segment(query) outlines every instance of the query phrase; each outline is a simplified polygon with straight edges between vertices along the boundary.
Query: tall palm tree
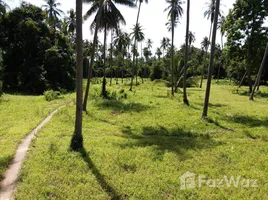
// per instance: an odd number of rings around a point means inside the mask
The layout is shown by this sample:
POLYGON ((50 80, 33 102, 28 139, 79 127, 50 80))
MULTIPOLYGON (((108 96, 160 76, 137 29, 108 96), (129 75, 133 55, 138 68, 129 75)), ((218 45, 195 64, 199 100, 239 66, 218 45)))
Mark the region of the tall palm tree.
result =
POLYGON ((132 91, 134 77, 135 71, 135 58, 137 55, 137 53, 135 53, 137 50, 137 43, 140 41, 144 40, 144 33, 141 31, 143 30, 141 25, 139 23, 133 26, 135 27, 131 30, 133 30, 130 35, 132 35, 132 40, 134 41, 133 46, 133 55, 132 70, 132 74, 130 87, 129 91, 132 91))
POLYGON ((213 26, 212 41, 211 49, 210 62, 208 72, 207 85, 205 94, 204 105, 203 109, 202 118, 206 118, 207 116, 208 107, 209 103, 210 92, 211 84, 212 75, 212 71, 214 64, 215 49, 217 28, 218 16, 219 16, 220 0, 216 0, 216 5, 215 9, 214 22, 213 26))
MULTIPOLYGON (((148 0, 138 0, 135 2, 139 1, 138 13, 137 15, 136 24, 133 26, 138 27, 139 25, 139 19, 141 7, 141 5, 143 2, 148 3, 148 0)), ((134 74, 133 75, 134 71, 134 67, 135 57, 135 53, 133 55, 133 63, 132 61, 133 67, 131 81, 131 85, 129 91, 132 91, 133 84, 134 74)), ((135 34, 134 37, 134 43, 133 45, 134 53, 136 48, 137 43, 137 39, 139 39, 135 37, 135 34)))
POLYGON ((56 24, 59 18, 64 12, 57 7, 61 6, 61 3, 57 2, 57 0, 44 0, 46 4, 42 6, 45 10, 48 15, 48 22, 50 26, 54 28, 54 32, 56 28, 56 24))
POLYGON ((153 41, 151 39, 147 39, 146 45, 147 43, 147 48, 150 50, 152 47, 153 41))
POLYGON ((189 43, 189 47, 191 47, 191 46, 196 40, 195 33, 194 33, 191 31, 189 31, 189 38, 188 39, 189 43))
MULTIPOLYGON (((119 10, 116 8, 115 3, 116 3, 130 7, 135 7, 135 4, 130 0, 115 0, 117 1, 109 0, 84 0, 85 3, 93 3, 91 7, 87 12, 84 18, 87 19, 95 13, 96 13, 93 23, 91 25, 91 30, 95 29, 93 43, 93 51, 91 56, 89 68, 89 73, 86 88, 83 104, 83 110, 86 111, 88 96, 92 71, 94 59, 95 49, 97 41, 98 32, 100 27, 105 30, 104 32, 108 31, 107 30, 107 24, 109 22, 110 24, 108 28, 110 29, 112 28, 116 28, 118 27, 118 23, 119 21, 123 23, 125 22, 123 17, 119 10), (107 13, 106 17, 105 18, 104 13, 107 13), (106 28, 105 29, 105 24, 106 24, 106 28), (103 21, 108 22, 106 23, 103 21), (109 8, 110 10, 107 9, 109 8)), ((103 87, 103 92, 107 91, 106 90, 106 84, 104 84, 103 87)), ((106 43, 106 38, 105 41, 106 43)), ((105 82, 105 77, 104 80, 105 82)))
MULTIPOLYGON (((119 57, 122 57, 123 62, 124 60, 125 55, 126 57, 127 48, 130 44, 130 38, 128 34, 129 33, 123 32, 120 30, 118 30, 115 37, 114 41, 114 45, 117 47, 118 53, 118 61, 120 61, 119 57)), ((123 83, 124 73, 124 64, 121 70, 122 74, 121 76, 122 80, 122 84, 123 83)))
POLYGON ((201 74, 200 88, 202 88, 203 79, 206 65, 207 51, 209 47, 210 43, 209 39, 207 38, 209 37, 204 37, 204 38, 201 43, 201 46, 202 50, 205 50, 204 62, 201 74))
POLYGON ((158 47, 155 54, 157 55, 158 59, 159 61, 162 54, 161 49, 161 48, 158 47))
POLYGON ((172 76, 171 80, 172 86, 171 90, 173 97, 174 95, 174 30, 176 22, 182 16, 183 12, 182 6, 183 2, 180 0, 166 0, 166 4, 167 3, 170 5, 163 11, 168 11, 168 14, 169 20, 171 23, 171 64, 172 76))
POLYGON ((76 14, 74 10, 72 9, 66 13, 70 14, 68 15, 70 16, 66 17, 66 21, 68 26, 68 32, 69 32, 73 35, 74 35, 76 28, 76 14))
MULTIPOLYGON (((189 50, 188 42, 191 45, 189 34, 190 15, 190 0, 187 0, 187 15, 186 30, 185 47, 185 53, 184 64, 184 68, 183 85, 183 102, 188 106, 189 106, 189 102, 187 98, 186 87, 187 70, 188 62, 189 50)), ((194 38, 191 38, 191 42, 193 39, 194 38)))
POLYGON ((76 34, 76 57, 77 61, 76 78, 76 110, 75 129, 72 138, 70 146, 72 150, 78 150, 83 148, 83 144, 82 125, 82 107, 83 87, 82 81, 83 75, 83 54, 82 39, 83 41, 82 32, 82 0, 76 0, 76 8, 77 18, 76 25, 77 29, 76 34))
POLYGON ((164 55, 166 50, 171 46, 170 41, 171 40, 167 37, 162 37, 164 38, 160 41, 161 45, 160 48, 162 48, 162 51, 164 57, 164 55))

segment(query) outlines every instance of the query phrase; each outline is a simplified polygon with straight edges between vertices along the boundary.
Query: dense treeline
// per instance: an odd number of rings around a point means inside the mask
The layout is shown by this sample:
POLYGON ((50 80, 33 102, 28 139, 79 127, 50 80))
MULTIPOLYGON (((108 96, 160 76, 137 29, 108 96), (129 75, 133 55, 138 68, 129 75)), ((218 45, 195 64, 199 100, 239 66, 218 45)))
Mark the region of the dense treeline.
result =
POLYGON ((75 89, 75 68, 74 50, 70 43, 69 38, 56 28, 52 28, 46 23, 47 15, 42 9, 27 3, 22 3, 21 7, 17 8, 2 16, 0 23, 0 44, 3 60, 1 66, 0 77, 3 82, 4 90, 9 90, 36 94, 40 94, 49 89, 71 91, 75 89))
MULTIPOLYGON (((174 86, 175 90, 179 87, 183 87, 183 75, 187 76, 187 86, 192 85, 202 87, 202 81, 207 75, 210 53, 212 27, 215 11, 215 1, 209 2, 205 15, 211 22, 211 28, 209 37, 205 36, 198 49, 195 43, 195 34, 189 30, 187 70, 184 74, 185 44, 176 49, 176 44, 172 45, 172 37, 163 37, 158 48, 154 51, 152 47, 153 41, 143 34, 142 19, 137 18, 137 22, 130 33, 123 32, 120 27, 125 24, 125 20, 116 6, 116 1, 111 10, 107 11, 101 5, 102 1, 96 1, 86 14, 85 19, 96 13, 90 29, 95 33, 91 41, 83 41, 84 64, 83 77, 88 78, 90 74, 94 77, 104 77, 104 85, 111 84, 114 77, 117 83, 124 82, 124 78, 131 78, 131 89, 133 84, 138 85, 136 77, 156 79, 162 79, 169 82, 168 86, 174 86), (105 33, 105 41, 99 41, 97 35, 101 32, 105 33), (111 38, 107 38, 107 31, 111 31, 111 38)), ((48 89, 73 91, 75 87, 75 51, 76 14, 73 9, 68 12, 68 17, 60 17, 63 12, 59 8, 60 4, 53 0, 47 0, 43 10, 35 6, 25 3, 13 10, 7 9, 7 5, 1 5, 0 34, 1 61, 0 76, 5 90, 13 90, 34 93, 40 93, 48 89)), ((249 85, 249 90, 252 91, 252 87, 261 62, 267 41, 267 29, 264 24, 267 13, 267 1, 251 1, 237 0, 234 6, 225 17, 220 13, 217 25, 222 37, 226 36, 228 42, 215 45, 215 51, 214 64, 212 72, 214 79, 228 78, 238 83, 249 85)), ((172 27, 177 25, 183 13, 181 6, 183 2, 177 1, 178 7, 174 11, 174 21, 170 14, 173 4, 164 9, 170 17, 166 27, 172 32, 172 27)), ((268 70, 264 68, 261 77, 261 84, 266 84, 268 79, 268 70)), ((133 1, 130 0, 122 3, 130 8, 135 6, 133 1)), ((138 7, 140 11, 142 1, 138 1, 138 7)), ((105 87, 103 87, 103 96, 105 96, 105 87)), ((167 1, 168 5, 173 1, 167 1)))

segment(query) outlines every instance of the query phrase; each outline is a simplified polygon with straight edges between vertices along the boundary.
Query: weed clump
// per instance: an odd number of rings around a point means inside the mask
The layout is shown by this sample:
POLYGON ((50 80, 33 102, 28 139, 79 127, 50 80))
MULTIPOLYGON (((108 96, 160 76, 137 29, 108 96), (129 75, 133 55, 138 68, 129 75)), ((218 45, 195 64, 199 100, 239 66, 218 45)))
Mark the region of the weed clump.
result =
POLYGON ((48 90, 44 92, 44 96, 46 101, 51 101, 57 99, 59 99, 61 95, 62 94, 58 91, 50 90, 48 90))

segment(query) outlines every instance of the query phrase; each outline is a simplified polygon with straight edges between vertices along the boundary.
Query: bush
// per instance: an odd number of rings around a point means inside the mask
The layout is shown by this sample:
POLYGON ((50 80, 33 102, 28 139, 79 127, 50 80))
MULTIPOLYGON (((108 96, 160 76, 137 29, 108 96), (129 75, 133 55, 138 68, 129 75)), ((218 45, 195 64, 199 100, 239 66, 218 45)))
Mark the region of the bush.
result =
POLYGON ((107 99, 112 100, 116 100, 127 99, 127 93, 125 93, 125 92, 122 88, 119 92, 114 90, 111 92, 108 91, 107 94, 107 99))
POLYGON ((49 90, 44 92, 44 96, 46 100, 47 101, 51 101, 55 99, 59 99, 61 94, 60 93, 59 91, 49 90))

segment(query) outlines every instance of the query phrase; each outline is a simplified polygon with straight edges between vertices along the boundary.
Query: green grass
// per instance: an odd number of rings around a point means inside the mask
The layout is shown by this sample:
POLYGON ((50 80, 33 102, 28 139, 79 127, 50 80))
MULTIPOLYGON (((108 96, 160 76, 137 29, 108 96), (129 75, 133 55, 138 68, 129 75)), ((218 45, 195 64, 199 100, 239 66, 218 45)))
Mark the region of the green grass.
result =
POLYGON ((34 96, 14 95, 4 94, 0 99, 0 162, 0 181, 3 177, 4 171, 7 167, 11 160, 15 152, 15 151, 21 140, 23 138, 32 130, 52 111, 58 107, 63 104, 64 99, 48 102, 47 102, 43 96, 34 96))
MULTIPOLYGON (((249 101, 247 96, 236 94, 236 86, 215 84, 212 87, 208 122, 200 119, 203 103, 204 89, 194 88, 188 89, 188 96, 191 106, 187 107, 182 102, 182 94, 178 93, 174 98, 169 97, 169 89, 159 84, 154 86, 151 81, 134 88, 134 92, 129 92, 127 86, 116 85, 108 90, 119 92, 123 87, 128 98, 119 100, 103 100, 97 97, 100 89, 100 85, 93 85, 91 92, 91 99, 88 106, 88 114, 84 113, 83 129, 84 141, 84 150, 79 153, 70 151, 69 146, 73 129, 75 110, 75 106, 71 105, 58 112, 53 118, 40 132, 34 140, 22 169, 15 199, 131 199, 142 199, 146 200, 167 199, 267 199, 268 184, 267 180, 268 170, 268 143, 267 98, 257 96, 256 101, 249 101), (200 188, 181 190, 179 177, 188 171, 211 178, 221 178, 225 176, 240 176, 244 178, 258 179, 258 188, 237 188, 233 187, 211 188, 204 185, 200 188)), ((262 93, 267 93, 268 89, 262 86, 262 93)))

